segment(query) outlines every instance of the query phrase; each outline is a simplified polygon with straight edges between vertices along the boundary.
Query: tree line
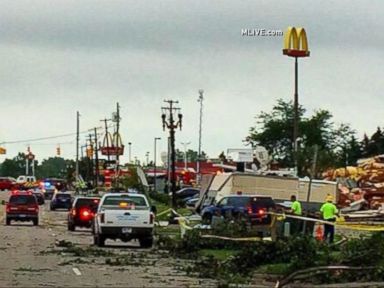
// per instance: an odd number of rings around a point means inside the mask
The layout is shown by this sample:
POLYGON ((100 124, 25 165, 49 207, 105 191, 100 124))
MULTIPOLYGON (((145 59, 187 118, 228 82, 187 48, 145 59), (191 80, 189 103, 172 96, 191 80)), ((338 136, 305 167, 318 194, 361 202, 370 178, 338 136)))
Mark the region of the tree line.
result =
MULTIPOLYGON (((378 126, 376 132, 369 136, 365 134, 363 139, 358 139, 357 133, 349 124, 343 123, 337 125, 333 121, 333 116, 329 111, 322 109, 317 110, 311 115, 306 115, 306 110, 303 106, 299 106, 300 123, 299 123, 298 154, 298 172, 299 176, 308 176, 314 155, 315 144, 318 148, 318 157, 317 166, 319 171, 323 171, 329 168, 340 167, 355 165, 358 159, 381 154, 384 154, 384 134, 381 128, 378 126)), ((270 112, 261 112, 256 117, 256 124, 250 128, 249 134, 244 141, 252 146, 259 145, 263 146, 268 150, 274 161, 277 161, 281 167, 294 167, 293 136, 294 110, 292 101, 287 101, 279 99, 270 112)))

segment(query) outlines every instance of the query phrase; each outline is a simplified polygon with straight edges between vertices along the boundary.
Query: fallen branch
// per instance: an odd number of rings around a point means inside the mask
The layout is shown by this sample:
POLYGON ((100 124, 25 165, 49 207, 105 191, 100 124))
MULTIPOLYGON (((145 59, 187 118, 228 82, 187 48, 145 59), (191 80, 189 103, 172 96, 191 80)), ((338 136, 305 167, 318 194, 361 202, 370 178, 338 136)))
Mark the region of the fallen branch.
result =
POLYGON ((372 270, 376 268, 375 266, 360 267, 342 266, 321 266, 319 267, 314 267, 296 271, 276 283, 275 288, 279 288, 283 287, 296 278, 304 279, 313 276, 313 274, 319 274, 326 273, 332 271, 337 271, 342 270, 346 271, 367 270, 372 270))

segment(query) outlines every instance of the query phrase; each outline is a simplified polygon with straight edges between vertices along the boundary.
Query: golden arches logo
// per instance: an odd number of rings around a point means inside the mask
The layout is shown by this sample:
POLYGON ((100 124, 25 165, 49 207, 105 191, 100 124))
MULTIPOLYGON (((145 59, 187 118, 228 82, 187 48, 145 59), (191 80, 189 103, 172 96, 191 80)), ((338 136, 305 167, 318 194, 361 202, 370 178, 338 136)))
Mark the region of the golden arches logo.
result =
POLYGON ((299 28, 293 27, 289 27, 284 35, 284 41, 283 54, 292 57, 309 57, 310 53, 308 49, 308 44, 306 32, 304 28, 298 27, 299 28))

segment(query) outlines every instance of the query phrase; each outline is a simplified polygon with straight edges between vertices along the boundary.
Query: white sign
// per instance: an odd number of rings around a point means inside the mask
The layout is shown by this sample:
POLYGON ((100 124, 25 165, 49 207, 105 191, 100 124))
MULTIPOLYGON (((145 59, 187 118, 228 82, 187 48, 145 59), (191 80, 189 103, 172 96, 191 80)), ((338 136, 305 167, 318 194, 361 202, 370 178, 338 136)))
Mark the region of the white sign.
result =
POLYGON ((240 149, 227 149, 227 158, 235 162, 253 162, 253 150, 251 149, 247 149, 244 148, 240 149))

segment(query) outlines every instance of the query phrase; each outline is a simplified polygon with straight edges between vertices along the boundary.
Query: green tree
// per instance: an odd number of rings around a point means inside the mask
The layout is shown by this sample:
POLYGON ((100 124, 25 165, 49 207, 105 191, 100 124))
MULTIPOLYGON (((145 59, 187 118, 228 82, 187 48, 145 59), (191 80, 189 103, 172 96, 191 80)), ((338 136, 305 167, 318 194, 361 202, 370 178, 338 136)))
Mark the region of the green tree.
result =
POLYGON ((21 175, 24 175, 26 170, 26 165, 25 154, 23 153, 18 153, 18 155, 11 159, 5 159, 3 163, 1 165, 1 176, 8 176, 16 178, 21 175))
POLYGON ((73 180, 73 175, 75 168, 75 162, 72 160, 65 160, 64 158, 58 157, 51 157, 47 159, 44 159, 41 164, 41 165, 38 166, 36 170, 36 174, 38 178, 46 178, 48 177, 61 178, 69 180, 73 180))
MULTIPOLYGON (((196 162, 198 159, 198 152, 190 149, 188 149, 186 153, 187 155, 187 161, 190 162, 196 162)), ((182 151, 178 149, 176 149, 176 161, 179 162, 184 162, 184 151, 182 151)), ((201 161, 205 161, 207 158, 207 154, 203 151, 202 150, 201 157, 201 161)))
POLYGON ((379 126, 376 131, 370 138, 365 134, 363 139, 361 143, 362 149, 362 155, 365 157, 369 157, 377 155, 382 154, 384 153, 384 134, 379 126))
MULTIPOLYGON (((305 116, 306 109, 299 105, 299 113, 300 117, 298 142, 299 146, 298 171, 300 176, 308 175, 308 172, 311 167, 314 153, 314 145, 318 146, 318 165, 319 170, 334 166, 341 162, 340 158, 342 149, 347 149, 355 133, 349 126, 345 124, 335 127, 332 121, 332 116, 330 112, 326 110, 316 110, 313 115, 305 116)), ((245 141, 252 145, 260 145, 265 147, 272 156, 274 160, 277 160, 282 167, 294 167, 293 140, 293 129, 294 111, 292 101, 285 101, 280 98, 270 113, 262 112, 256 116, 257 121, 255 126, 250 128, 250 132, 245 141)))

